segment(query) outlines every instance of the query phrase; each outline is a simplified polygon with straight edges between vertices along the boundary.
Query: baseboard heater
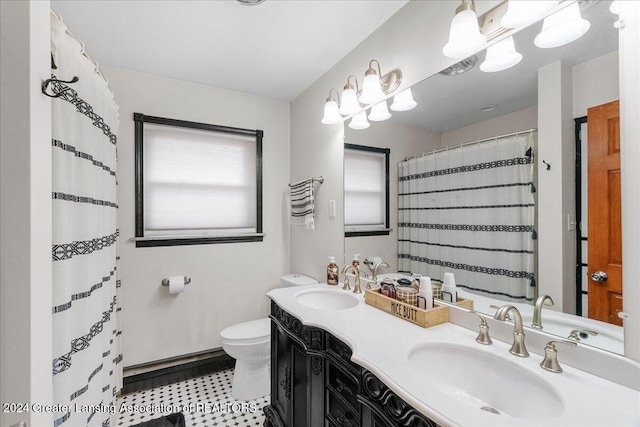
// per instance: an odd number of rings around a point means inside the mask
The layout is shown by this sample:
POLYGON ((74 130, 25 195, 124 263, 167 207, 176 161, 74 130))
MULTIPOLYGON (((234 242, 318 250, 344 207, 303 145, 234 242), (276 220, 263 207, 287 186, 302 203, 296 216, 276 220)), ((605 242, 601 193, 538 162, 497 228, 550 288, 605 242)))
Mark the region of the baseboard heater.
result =
POLYGON ((234 366, 234 359, 228 355, 221 349, 217 349, 204 352, 151 362, 145 364, 137 365, 125 368, 123 383, 121 394, 126 394, 158 387, 228 369, 234 366), (131 372, 137 370, 145 370, 145 372, 132 375, 127 375, 127 371, 131 372), (198 360, 188 361, 188 360, 198 357, 198 360), (165 366, 170 363, 173 366, 165 366), (154 366, 159 368, 154 370, 154 366))

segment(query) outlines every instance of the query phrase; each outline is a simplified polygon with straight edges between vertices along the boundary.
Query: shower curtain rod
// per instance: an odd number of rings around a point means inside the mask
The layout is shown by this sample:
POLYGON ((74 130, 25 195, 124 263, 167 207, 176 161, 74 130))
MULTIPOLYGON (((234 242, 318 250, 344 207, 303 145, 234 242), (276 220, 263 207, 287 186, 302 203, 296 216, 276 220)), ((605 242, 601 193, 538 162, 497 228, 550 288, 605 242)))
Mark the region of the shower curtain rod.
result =
POLYGON ((478 144, 480 143, 502 139, 513 136, 516 136, 522 134, 537 132, 539 130, 536 128, 530 128, 532 129, 523 130, 506 134, 496 136, 477 140, 468 142, 453 146, 439 149, 436 149, 416 155, 404 158, 403 162, 406 161, 426 156, 427 155, 459 148, 469 145, 478 144))

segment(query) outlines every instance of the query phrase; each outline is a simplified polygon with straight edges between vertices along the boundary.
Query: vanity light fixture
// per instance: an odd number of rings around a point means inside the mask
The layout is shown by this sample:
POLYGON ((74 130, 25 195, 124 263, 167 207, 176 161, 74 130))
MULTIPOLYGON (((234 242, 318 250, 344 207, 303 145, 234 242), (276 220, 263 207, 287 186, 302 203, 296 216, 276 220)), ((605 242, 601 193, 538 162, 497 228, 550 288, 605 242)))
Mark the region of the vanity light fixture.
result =
POLYGON ((342 94, 342 98, 339 110, 339 114, 346 116, 350 116, 356 113, 362 109, 358 100, 357 92, 359 92, 358 82, 355 76, 352 75, 348 77, 346 85, 344 87, 342 94), (352 77, 355 80, 356 88, 349 82, 352 77))
POLYGON ((339 113, 339 109, 338 104, 335 99, 330 92, 335 91, 335 89, 331 89, 325 103, 324 110, 324 115, 321 121, 324 124, 333 125, 342 122, 343 120, 342 116, 339 113))
POLYGON ((480 69, 485 72, 498 72, 512 67, 518 64, 522 59, 522 55, 516 51, 513 37, 510 36, 492 45, 487 48, 485 61, 480 65, 480 69))
POLYGON ((558 2, 557 0, 508 0, 507 11, 500 21, 500 26, 507 28, 523 28, 535 22, 549 14, 554 9, 558 2))
POLYGON ((486 37, 481 34, 478 23, 478 18, 475 11, 475 1, 468 3, 463 0, 456 10, 456 11, 450 27, 450 35, 449 40, 442 50, 443 54, 450 58, 463 58, 481 49, 486 43, 486 37))
POLYGON ((373 106, 369 115, 368 114, 368 119, 372 121, 383 121, 389 119, 391 115, 388 110, 387 105, 387 101, 383 99, 383 101, 373 106))
POLYGON ((552 48, 562 46, 576 40, 586 33, 590 26, 589 22, 581 17, 579 4, 577 1, 558 11, 544 19, 542 30, 534 40, 535 45, 541 48, 552 48))
POLYGON ((417 102, 413 98, 411 88, 407 88, 394 96, 393 101, 390 107, 391 110, 400 112, 405 111, 411 110, 417 106, 417 102))
MULTIPOLYGON (((342 92, 342 102, 335 89, 331 89, 325 103, 323 124, 336 124, 344 120, 343 116, 354 116, 349 126, 354 129, 364 129, 369 127, 365 111, 361 116, 359 112, 371 105, 377 105, 398 88, 403 80, 401 70, 395 69, 383 75, 378 61, 374 59, 369 62, 369 66, 365 73, 362 91, 360 91, 357 78, 353 75, 349 76, 342 92), (332 91, 336 91, 336 98, 332 96, 332 91), (355 88, 351 81, 352 77, 355 81, 355 88)), ((372 109, 370 119, 376 121, 386 120, 391 117, 386 102, 372 109)), ((395 111, 405 111, 414 107, 415 103, 409 90, 409 98, 403 108, 395 111)))
POLYGON ((350 129, 360 130, 368 128, 370 124, 367 119, 366 111, 362 111, 356 115, 352 118, 349 124, 350 129))

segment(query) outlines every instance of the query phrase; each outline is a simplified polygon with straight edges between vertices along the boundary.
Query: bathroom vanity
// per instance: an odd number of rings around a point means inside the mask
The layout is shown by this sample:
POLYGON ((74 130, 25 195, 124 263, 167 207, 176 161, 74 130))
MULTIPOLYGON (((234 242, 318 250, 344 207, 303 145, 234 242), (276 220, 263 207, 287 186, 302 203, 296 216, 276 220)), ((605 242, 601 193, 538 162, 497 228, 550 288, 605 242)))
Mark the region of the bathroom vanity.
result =
MULTIPOLYGON (((495 338, 492 346, 475 343, 476 332, 452 323, 423 328, 397 318, 365 304, 363 296, 323 284, 277 290, 267 293, 271 300, 271 403, 264 408, 267 426, 457 426, 472 425, 501 426, 636 425, 640 424, 640 392, 563 364, 562 354, 576 350, 558 346, 559 357, 563 373, 548 373, 539 366, 542 359, 539 341, 531 338, 530 357, 522 358, 509 354, 510 343, 495 338)), ((488 319, 491 327, 498 332, 503 326, 512 330, 512 324, 488 319)))
POLYGON ((265 408, 267 423, 274 426, 436 426, 434 422, 413 408, 394 393, 373 374, 351 361, 352 351, 348 346, 330 333, 318 328, 304 326, 301 321, 271 301, 272 334, 272 350, 271 404, 265 408))

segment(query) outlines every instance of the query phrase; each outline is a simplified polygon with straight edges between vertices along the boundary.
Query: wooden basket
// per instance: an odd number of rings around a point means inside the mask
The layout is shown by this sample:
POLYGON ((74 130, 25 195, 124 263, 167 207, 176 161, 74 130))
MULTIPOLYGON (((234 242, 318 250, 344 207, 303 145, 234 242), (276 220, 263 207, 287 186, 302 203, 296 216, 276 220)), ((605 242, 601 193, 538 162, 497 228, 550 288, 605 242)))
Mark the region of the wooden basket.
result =
POLYGON ((466 308, 470 310, 474 310, 474 301, 470 299, 466 299, 464 298, 458 297, 457 302, 454 304, 461 307, 466 308))
POLYGON ((427 310, 416 307, 386 296, 382 295, 379 289, 374 290, 365 290, 365 301, 366 303, 395 316, 425 328, 448 322, 449 318, 449 312, 448 307, 437 305, 432 309, 427 310))

